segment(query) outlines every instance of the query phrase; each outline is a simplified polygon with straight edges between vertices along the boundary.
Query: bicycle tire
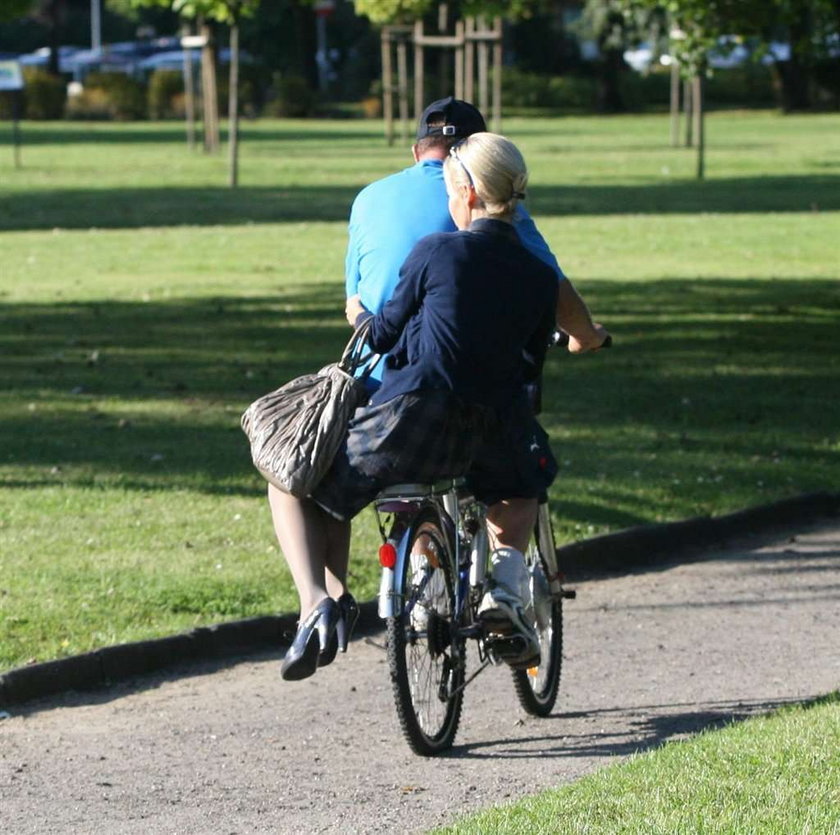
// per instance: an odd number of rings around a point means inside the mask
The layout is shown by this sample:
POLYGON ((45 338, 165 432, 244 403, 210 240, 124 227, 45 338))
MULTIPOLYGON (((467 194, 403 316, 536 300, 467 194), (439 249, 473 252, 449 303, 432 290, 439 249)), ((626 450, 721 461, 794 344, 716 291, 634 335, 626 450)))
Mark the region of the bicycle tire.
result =
POLYGON ((433 756, 451 747, 460 722, 465 674, 465 638, 457 636, 452 620, 455 604, 453 561, 454 542, 433 506, 420 509, 411 526, 408 553, 416 556, 405 560, 402 586, 405 592, 400 612, 386 620, 389 669, 398 716, 404 737, 413 751, 421 756, 433 756))
MULTIPOLYGON (((539 527, 537 522, 525 556, 529 571, 532 576, 532 587, 537 629, 541 652, 540 666, 526 670, 512 670, 514 686, 519 701, 526 712, 533 716, 544 717, 550 715, 557 698, 562 668, 563 623, 562 598, 552 599, 547 581, 552 563, 547 561, 544 549, 555 549, 553 534, 546 543, 540 542, 539 527)), ((540 505, 540 514, 548 513, 547 505, 540 505)), ((543 528, 550 531, 550 523, 543 528)))

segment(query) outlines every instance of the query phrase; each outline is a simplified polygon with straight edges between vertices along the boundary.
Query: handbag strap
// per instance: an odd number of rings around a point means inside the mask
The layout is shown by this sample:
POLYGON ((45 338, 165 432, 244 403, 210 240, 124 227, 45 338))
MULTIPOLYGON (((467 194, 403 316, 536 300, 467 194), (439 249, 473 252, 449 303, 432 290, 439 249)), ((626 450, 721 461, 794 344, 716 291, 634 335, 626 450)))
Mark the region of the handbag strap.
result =
POLYGON ((375 352, 367 348, 366 341, 372 318, 372 316, 364 320, 354 331, 343 352, 339 365, 341 369, 352 376, 364 379, 369 376, 381 358, 381 354, 375 352), (364 366, 366 366, 361 374, 356 373, 364 366))

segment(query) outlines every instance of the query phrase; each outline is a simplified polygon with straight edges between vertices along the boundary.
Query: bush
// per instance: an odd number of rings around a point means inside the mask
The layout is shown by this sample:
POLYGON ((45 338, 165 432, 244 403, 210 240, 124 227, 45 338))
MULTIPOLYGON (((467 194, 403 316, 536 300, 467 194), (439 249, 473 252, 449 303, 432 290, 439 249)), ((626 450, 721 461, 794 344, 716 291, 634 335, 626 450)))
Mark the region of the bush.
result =
POLYGON ((147 89, 147 103, 149 119, 159 119, 182 118, 184 110, 184 86, 183 75, 180 71, 156 69, 150 76, 147 89))
POLYGON ((502 106, 508 108, 545 108, 557 110, 588 110, 594 108, 595 96, 595 85, 593 80, 585 77, 568 75, 554 76, 523 72, 513 67, 505 67, 502 73, 502 106))
POLYGON ((275 76, 272 86, 273 95, 266 108, 268 115, 279 117, 302 118, 313 114, 316 101, 315 95, 304 78, 293 75, 275 76))
POLYGON ((670 102, 670 70, 663 68, 658 68, 647 73, 641 73, 634 71, 628 71, 621 74, 619 84, 620 94, 627 110, 632 111, 640 111, 650 107, 668 107, 670 102))
POLYGON ((826 106, 836 109, 840 109, 840 57, 820 59, 813 67, 813 76, 816 86, 815 97, 818 106, 826 106))
POLYGON ((746 107, 761 107, 772 106, 778 102, 773 83, 772 73, 769 67, 757 64, 746 64, 739 67, 717 70, 707 80, 705 90, 706 102, 711 105, 746 107))
POLYGON ((21 119, 24 115, 23 94, 19 91, 0 91, 0 121, 12 121, 17 114, 21 119), (19 110, 16 115, 15 104, 15 98, 20 97, 20 101, 18 105, 19 110))
POLYGON ((41 69, 25 67, 23 71, 24 81, 24 101, 23 112, 25 117, 29 119, 42 120, 63 119, 66 99, 66 83, 62 78, 52 75, 41 69))
POLYGON ((136 80, 122 73, 113 72, 89 73, 85 80, 84 91, 71 99, 72 104, 68 109, 68 115, 72 118, 110 119, 125 121, 146 118, 146 98, 143 85, 136 80))
POLYGON ((99 88, 89 88, 68 97, 66 107, 66 115, 68 119, 74 119, 107 120, 112 118, 111 111, 111 102, 105 91, 99 88))

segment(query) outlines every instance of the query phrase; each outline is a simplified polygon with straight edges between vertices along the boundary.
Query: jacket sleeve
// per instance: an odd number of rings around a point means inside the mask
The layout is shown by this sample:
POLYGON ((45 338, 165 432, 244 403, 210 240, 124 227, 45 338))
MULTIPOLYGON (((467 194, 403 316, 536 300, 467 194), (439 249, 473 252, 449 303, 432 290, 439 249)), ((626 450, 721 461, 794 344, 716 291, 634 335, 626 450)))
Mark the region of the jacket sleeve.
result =
POLYGON ((554 311, 556 306, 557 290, 557 281, 552 281, 546 288, 546 300, 542 308, 543 312, 540 321, 526 343, 524 350, 524 374, 526 382, 531 382, 537 379, 540 375, 548 348, 550 339, 555 327, 555 320, 554 311))
POLYGON ((542 235, 537 229, 533 220, 523 206, 519 205, 516 210, 515 221, 515 228, 524 247, 530 252, 553 270, 559 280, 565 279, 565 275, 542 235))
POLYGON ((368 336, 368 342, 375 351, 382 353, 389 351, 397 342, 408 321, 420 310, 425 292, 428 268, 430 261, 430 247, 422 241, 414 247, 400 270, 400 278, 393 295, 380 312, 373 317, 368 336))

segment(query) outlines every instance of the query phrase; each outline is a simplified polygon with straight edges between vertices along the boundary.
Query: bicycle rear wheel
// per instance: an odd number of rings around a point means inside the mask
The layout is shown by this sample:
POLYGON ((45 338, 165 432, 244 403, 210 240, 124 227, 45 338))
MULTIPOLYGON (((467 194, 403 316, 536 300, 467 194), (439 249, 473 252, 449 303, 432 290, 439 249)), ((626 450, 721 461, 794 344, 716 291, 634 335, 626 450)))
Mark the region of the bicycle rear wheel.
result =
POLYGON ((405 739, 415 753, 426 756, 435 755, 451 747, 460 721, 465 673, 465 640, 457 636, 453 616, 455 609, 454 577, 452 568, 454 544, 434 507, 420 509, 410 528, 410 558, 406 559, 402 581, 404 596, 399 613, 387 620, 387 653, 397 712, 405 739))
POLYGON ((515 690, 521 705, 531 715, 544 717, 550 714, 556 701, 561 676, 563 627, 562 618, 562 596, 553 597, 550 590, 548 578, 552 573, 552 567, 557 560, 547 556, 554 553, 555 546, 550 524, 547 504, 541 504, 539 510, 540 515, 526 553, 525 558, 531 578, 532 597, 541 657, 539 666, 524 670, 512 670, 515 690))

